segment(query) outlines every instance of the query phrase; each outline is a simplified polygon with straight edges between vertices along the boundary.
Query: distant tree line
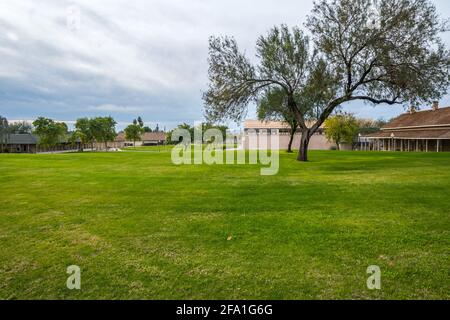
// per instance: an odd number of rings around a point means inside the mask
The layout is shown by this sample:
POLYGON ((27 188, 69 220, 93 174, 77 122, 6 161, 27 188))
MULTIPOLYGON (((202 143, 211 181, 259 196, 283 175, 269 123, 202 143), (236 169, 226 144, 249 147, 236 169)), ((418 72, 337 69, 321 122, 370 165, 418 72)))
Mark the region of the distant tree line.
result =
MULTIPOLYGON (((44 117, 40 117, 31 123, 24 121, 9 123, 6 117, 0 116, 0 152, 4 151, 4 147, 8 142, 10 134, 36 134, 39 138, 39 145, 43 148, 51 149, 62 143, 70 143, 74 145, 80 143, 82 147, 89 144, 93 150, 96 144, 97 147, 103 145, 105 149, 108 147, 107 142, 114 141, 117 136, 116 127, 117 122, 110 116, 106 117, 95 117, 91 118, 85 117, 76 120, 73 131, 69 131, 67 124, 63 122, 59 122, 49 118, 44 117)), ((135 142, 141 140, 142 134, 152 132, 160 132, 159 125, 156 125, 154 130, 145 124, 141 116, 139 116, 128 126, 124 130, 126 139, 135 142)))
MULTIPOLYGON (((186 123, 178 125, 176 129, 184 129, 188 131, 190 135, 191 139, 191 143, 195 142, 194 140, 196 136, 201 137, 201 143, 205 143, 203 134, 209 129, 218 129, 222 134, 224 143, 226 140, 228 127, 223 125, 219 125, 206 122, 204 122, 196 126, 192 126, 186 123)), ((167 133, 167 139, 168 143, 175 144, 181 141, 172 141, 172 134, 175 129, 167 133)))
POLYGON ((51 149, 62 143, 70 143, 74 144, 80 141, 82 145, 90 144, 94 149, 94 143, 104 144, 106 149, 108 141, 113 141, 117 135, 115 129, 116 121, 110 116, 106 117, 84 118, 77 119, 74 132, 69 132, 67 124, 63 122, 58 122, 45 117, 39 117, 31 124, 24 121, 13 123, 9 123, 5 117, 0 116, 0 151, 4 151, 4 145, 8 142, 10 134, 27 134, 31 133, 36 134, 39 138, 39 146, 44 148, 51 149))

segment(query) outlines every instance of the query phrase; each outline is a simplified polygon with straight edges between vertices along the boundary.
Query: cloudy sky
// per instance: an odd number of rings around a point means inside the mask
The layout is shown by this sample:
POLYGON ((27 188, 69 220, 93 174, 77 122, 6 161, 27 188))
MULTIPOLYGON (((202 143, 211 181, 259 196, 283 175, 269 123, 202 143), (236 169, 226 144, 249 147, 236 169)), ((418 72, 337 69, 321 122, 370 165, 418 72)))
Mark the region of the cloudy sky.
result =
MULTIPOLYGON (((285 23, 291 26, 304 24, 306 16, 312 8, 312 0, 105 0, 79 0, 75 1, 47 0, 0 1, 0 114, 10 119, 33 119, 39 115, 66 121, 72 121, 82 116, 112 115, 123 126, 140 114, 149 125, 171 128, 178 123, 202 120, 202 92, 207 86, 207 64, 208 36, 213 35, 233 35, 249 56, 254 56, 255 39, 274 25, 285 23)), ((400 113, 402 108, 383 106, 372 107, 358 103, 346 106, 347 110, 355 112, 362 117, 389 118, 400 113)), ((446 0, 434 0, 443 17, 450 17, 450 3, 446 0)), ((447 33, 443 37, 450 48, 450 37, 447 33)), ((450 96, 440 103, 450 105, 450 96)), ((250 107, 249 118, 254 117, 254 111, 250 107)))

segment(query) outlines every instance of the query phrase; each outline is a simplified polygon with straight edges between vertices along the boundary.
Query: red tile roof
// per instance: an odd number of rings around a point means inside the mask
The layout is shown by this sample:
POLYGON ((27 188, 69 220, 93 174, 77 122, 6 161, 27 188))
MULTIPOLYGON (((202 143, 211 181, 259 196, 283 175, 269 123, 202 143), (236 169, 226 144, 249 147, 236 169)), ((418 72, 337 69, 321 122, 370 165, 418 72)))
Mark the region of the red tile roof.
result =
POLYGON ((144 141, 165 141, 166 139, 166 134, 163 132, 147 132, 149 133, 145 133, 141 136, 141 140, 144 141))
POLYGON ((419 111, 411 113, 405 113, 392 120, 381 129, 381 131, 365 135, 366 138, 390 138, 392 137, 402 139, 400 138, 411 139, 450 139, 450 107, 447 107, 434 110, 419 111))
POLYGON ((405 113, 394 119, 382 128, 383 130, 390 129, 396 129, 412 127, 418 127, 441 126, 450 126, 450 107, 446 107, 444 108, 440 108, 437 110, 432 110, 418 111, 414 113, 405 113))
MULTIPOLYGON (((141 141, 165 141, 166 139, 166 134, 163 132, 149 132, 142 135, 141 136, 141 141)), ((122 132, 118 134, 115 140, 117 142, 123 142, 127 141, 125 137, 125 133, 122 132)))

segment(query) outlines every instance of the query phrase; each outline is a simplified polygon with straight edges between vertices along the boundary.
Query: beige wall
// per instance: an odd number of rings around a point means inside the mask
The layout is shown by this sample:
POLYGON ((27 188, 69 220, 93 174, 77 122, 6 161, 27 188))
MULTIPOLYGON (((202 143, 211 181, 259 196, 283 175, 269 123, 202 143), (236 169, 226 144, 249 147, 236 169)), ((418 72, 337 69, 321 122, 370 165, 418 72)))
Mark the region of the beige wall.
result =
MULTIPOLYGON (((309 148, 311 150, 329 150, 334 147, 336 147, 335 143, 331 143, 326 139, 325 135, 316 134, 311 137, 309 148)), ((279 149, 282 150, 287 149, 290 137, 289 134, 279 134, 278 137, 279 145, 279 149)), ((294 138, 292 147, 294 150, 299 149, 300 145, 301 138, 301 134, 296 134, 294 138)), ((249 134, 245 134, 243 139, 244 149, 250 149, 249 142, 249 134)), ((268 148, 271 148, 270 135, 268 137, 268 148)), ((258 142, 261 135, 257 134, 258 142)))

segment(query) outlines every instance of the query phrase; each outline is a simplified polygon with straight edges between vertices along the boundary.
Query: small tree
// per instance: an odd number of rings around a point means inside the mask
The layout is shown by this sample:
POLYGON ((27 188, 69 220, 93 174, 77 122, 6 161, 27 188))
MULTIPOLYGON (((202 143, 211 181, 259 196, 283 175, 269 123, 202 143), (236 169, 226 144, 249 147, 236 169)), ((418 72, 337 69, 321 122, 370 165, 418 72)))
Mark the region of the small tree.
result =
POLYGON ((353 144, 353 141, 359 130, 358 122, 355 117, 351 114, 343 113, 328 118, 324 123, 325 127, 325 134, 328 140, 336 143, 338 151, 340 149, 342 143, 353 144))
POLYGON ((144 132, 143 128, 140 125, 132 124, 128 126, 127 126, 124 131, 125 131, 125 136, 127 140, 131 140, 133 141, 133 145, 135 148, 135 142, 141 140, 141 136, 144 132))
POLYGON ((38 135, 40 139, 38 144, 46 148, 50 148, 54 147, 61 142, 61 141, 67 134, 68 128, 66 124, 62 122, 55 122, 54 120, 43 117, 40 117, 33 122, 34 129, 35 128, 34 132, 38 135))

